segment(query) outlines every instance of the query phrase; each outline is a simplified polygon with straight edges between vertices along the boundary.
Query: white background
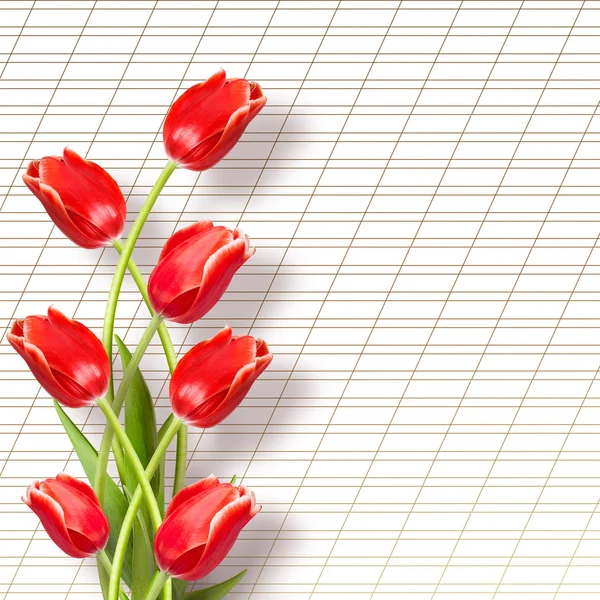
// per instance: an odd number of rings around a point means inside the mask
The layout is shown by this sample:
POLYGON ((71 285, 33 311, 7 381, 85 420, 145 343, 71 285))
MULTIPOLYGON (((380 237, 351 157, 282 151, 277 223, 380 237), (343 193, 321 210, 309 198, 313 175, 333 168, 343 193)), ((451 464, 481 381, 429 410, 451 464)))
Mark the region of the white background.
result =
MULTIPOLYGON (((260 81, 270 101, 228 158, 208 173, 175 172, 144 231, 134 257, 148 276, 166 238, 178 228, 205 217, 247 232, 258 250, 211 314, 192 327, 170 327, 178 350, 182 352, 228 323, 238 332, 266 338, 277 357, 233 417, 212 431, 190 431, 188 484, 211 473, 229 479, 234 473, 255 491, 264 508, 209 582, 220 581, 247 566, 249 573, 231 596, 233 600, 432 599, 460 600, 590 598, 599 594, 600 396, 595 380, 600 363, 599 144, 600 1, 485 1, 73 1, 0 1, 0 318, 3 329, 15 318, 45 311, 50 303, 99 332, 116 252, 78 250, 56 230, 20 178, 29 160, 71 147, 109 170, 125 190, 131 222, 165 161, 160 130, 166 110, 178 94, 223 66, 229 75, 260 81)), ((93 561, 72 560, 55 548, 20 498, 28 482, 63 471, 84 475, 48 399, 5 340, 0 347, 2 383, 0 387, 0 598, 6 600, 100 598, 93 561)), ((117 331, 133 347, 149 319, 129 278, 118 310, 117 331)), ((161 422, 168 414, 167 368, 157 339, 142 364, 155 395, 161 422)), ((69 412, 97 445, 104 421, 98 410, 69 412)))

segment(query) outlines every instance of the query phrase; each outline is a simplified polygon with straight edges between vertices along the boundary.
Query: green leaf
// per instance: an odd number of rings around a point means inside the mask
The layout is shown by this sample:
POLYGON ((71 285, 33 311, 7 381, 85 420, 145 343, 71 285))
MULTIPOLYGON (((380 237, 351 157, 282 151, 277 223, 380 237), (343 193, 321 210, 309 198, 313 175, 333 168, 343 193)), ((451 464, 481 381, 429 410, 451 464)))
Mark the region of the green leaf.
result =
MULTIPOLYGON (((164 518, 165 506, 165 488, 164 484, 165 462, 165 453, 161 458, 157 472, 159 486, 157 496, 157 502, 163 518, 164 518)), ((161 441, 165 432, 168 428, 173 420, 174 416, 172 412, 160 428, 158 432, 158 440, 161 441)))
MULTIPOLYGON (((133 527, 132 540, 133 538, 133 554, 132 563, 133 579, 131 587, 132 600, 144 597, 144 593, 147 586, 147 582, 151 580, 154 574, 155 567, 152 544, 150 541, 153 537, 153 533, 148 530, 149 513, 146 506, 142 505, 138 511, 136 517, 133 527)), ((127 488, 123 488, 130 503, 131 501, 131 493, 127 488)))
MULTIPOLYGON (((156 448, 158 441, 153 401, 150 392, 141 372, 138 368, 128 389, 125 399, 125 430, 144 468, 146 467, 156 448)), ((133 528, 133 579, 131 589, 132 600, 143 599, 148 583, 154 575, 155 567, 153 548, 153 529, 148 510, 145 503, 140 509, 133 528)), ((115 334, 115 339, 119 350, 124 372, 127 368, 131 359, 131 354, 121 339, 115 334)), ((128 487, 133 490, 137 485, 137 478, 130 461, 126 460, 126 475, 128 487)), ((154 475, 152 482, 154 493, 158 492, 158 477, 154 475)))
POLYGON ((109 581, 110 577, 104 568, 100 563, 98 558, 98 574, 103 598, 107 598, 108 596, 109 581))
MULTIPOLYGON (((98 572, 101 588, 103 599, 108 597, 109 576, 102 565, 98 562, 98 572)), ((121 588, 119 596, 119 600, 128 600, 128 598, 125 594, 121 588)))
POLYGON ((189 582, 174 578, 172 580, 173 600, 183 600, 186 596, 185 592, 189 582))
MULTIPOLYGON (((155 413, 151 394, 141 372, 138 368, 125 397, 125 430, 143 466, 146 467, 156 448, 158 442, 155 413)), ((131 353, 120 338, 114 335, 122 361, 123 371, 127 369, 131 359, 131 353)), ((133 491, 137 485, 137 479, 131 465, 127 464, 127 485, 133 491)), ((153 477, 153 489, 158 490, 153 477)))
POLYGON ((202 590, 185 593, 185 600, 219 600, 227 595, 244 576, 248 570, 244 570, 231 578, 223 582, 202 590))
MULTIPOLYGON (((158 470, 161 485, 159 489, 159 493, 157 499, 163 518, 165 502, 164 498, 165 494, 164 482, 165 456, 163 453, 158 470)), ((186 588, 187 588, 189 582, 173 578, 172 580, 173 600, 183 600, 186 588)), ((172 412, 160 428, 158 432, 159 443, 163 438, 165 431, 169 428, 174 417, 172 412)))
MULTIPOLYGON (((105 486, 105 503, 104 510, 110 525, 110 535, 106 550, 108 556, 112 559, 120 529, 129 504, 127 499, 111 478, 107 476, 105 486)), ((60 420, 76 452, 89 481, 94 482, 97 458, 97 452, 93 446, 55 400, 54 405, 60 420)), ((131 585, 132 579, 132 544, 129 545, 123 566, 122 577, 127 585, 131 585)))

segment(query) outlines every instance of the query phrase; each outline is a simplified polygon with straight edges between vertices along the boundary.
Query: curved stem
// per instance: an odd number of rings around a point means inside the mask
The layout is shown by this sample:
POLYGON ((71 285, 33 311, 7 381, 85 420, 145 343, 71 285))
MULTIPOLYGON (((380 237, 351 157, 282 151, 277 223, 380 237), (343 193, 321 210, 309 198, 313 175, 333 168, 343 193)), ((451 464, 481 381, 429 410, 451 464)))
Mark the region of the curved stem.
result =
POLYGON ((160 526, 162 519, 158 504, 148 477, 146 476, 144 468, 132 444, 120 423, 118 418, 105 398, 97 400, 97 403, 105 415, 109 424, 125 450, 125 454, 130 462, 146 500, 151 520, 155 530, 160 526))
MULTIPOLYGON (((167 181, 177 167, 176 163, 168 160, 166 164, 149 194, 131 228, 114 273, 105 312, 102 336, 102 341, 112 369, 112 349, 116 309, 121 288, 125 273, 139 235, 159 195, 167 181)), ((102 467, 97 473, 96 481, 100 483, 103 479, 110 450, 110 444, 108 448, 101 449, 98 465, 102 467), (101 456, 104 463, 104 467, 100 461, 101 456)), ((112 404, 114 393, 114 385, 112 375, 106 397, 108 402, 112 404)), ((104 491, 103 484, 95 489, 101 504, 103 503, 104 491)), ((115 455, 115 459, 120 459, 118 449, 115 455)))
POLYGON ((159 594, 169 577, 167 573, 161 571, 155 572, 155 574, 144 596, 144 600, 155 600, 159 594))
POLYGON ((113 438, 111 446, 119 478, 123 484, 126 480, 126 476, 125 463, 122 449, 118 441, 113 438))
POLYGON ((188 439, 188 435, 187 426, 180 427, 177 437, 176 460, 173 491, 173 495, 177 494, 185 485, 188 439))
MULTIPOLYGON (((112 565, 110 560, 108 556, 104 550, 98 552, 96 556, 100 568, 103 568, 107 575, 110 576, 112 569, 112 565)), ((126 595, 121 588, 119 594, 120 600, 128 600, 126 595)))
POLYGON ((135 245, 143 227, 159 195, 167 181, 178 165, 174 162, 168 161, 149 194, 132 226, 122 251, 114 273, 106 308, 102 340, 106 351, 112 363, 112 348, 115 316, 118 299, 125 273, 135 245))
MULTIPOLYGON (((117 421, 126 395, 135 374, 142 358, 149 344, 157 329, 162 322, 160 315, 154 315, 133 354, 127 369, 125 371, 120 385, 112 404, 108 404, 111 408, 111 412, 116 416, 117 421)), ((104 431, 98 455, 94 484, 94 488, 99 499, 102 505, 104 485, 111 445, 113 441, 113 428, 107 425, 104 431)), ((107 403, 109 399, 104 399, 107 403)))
MULTIPOLYGON (((188 433, 187 426, 183 425, 180 429, 177 435, 177 444, 175 474, 173 493, 174 496, 185 484, 185 477, 187 457, 188 433)), ((159 327, 158 332, 169 368, 172 375, 177 363, 177 357, 166 325, 163 322, 159 327)), ((146 282, 137 265, 131 257, 128 263, 128 269, 138 288, 151 315, 155 315, 154 314, 148 295, 146 282)), ((113 246, 121 255, 124 250, 124 244, 119 240, 113 240, 113 246)), ((119 468, 119 461, 116 453, 117 445, 113 443, 113 453, 115 456, 115 461, 119 468)))
MULTIPOLYGON (((108 600, 117 600, 118 596, 119 585, 123 562, 132 528, 143 497, 143 491, 139 484, 135 490, 124 518, 121 527, 115 550, 113 561, 113 567, 110 579, 108 600)), ((170 443, 184 423, 175 417, 165 432, 147 466, 145 472, 146 478, 149 480, 154 474, 158 466, 170 443)))
MULTIPOLYGON (((158 332, 168 365, 171 373, 173 372, 177 363, 177 358, 169 332, 165 324, 163 323, 158 327, 158 332)), ((148 294, 146 283, 143 276, 133 258, 129 258, 128 269, 141 294, 144 302, 153 317, 154 313, 152 308, 148 294)), ((119 254, 122 254, 124 247, 122 240, 114 240, 113 245, 119 254)))

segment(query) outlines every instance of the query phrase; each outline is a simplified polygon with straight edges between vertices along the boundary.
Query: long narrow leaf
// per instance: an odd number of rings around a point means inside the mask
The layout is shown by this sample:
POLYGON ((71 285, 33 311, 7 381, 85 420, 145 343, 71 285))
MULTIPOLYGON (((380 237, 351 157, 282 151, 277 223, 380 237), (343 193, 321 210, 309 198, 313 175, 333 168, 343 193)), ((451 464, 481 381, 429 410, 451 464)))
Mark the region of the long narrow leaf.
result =
MULTIPOLYGON (((163 518, 164 516, 165 494, 164 482, 165 462, 165 456, 163 455, 158 468, 160 486, 157 499, 163 518)), ((188 583, 188 582, 174 578, 172 581, 173 600, 183 600, 188 583)), ((170 425, 174 417, 175 416, 171 413, 160 428, 158 432, 159 443, 170 425)))
MULTIPOLYGON (((58 403, 54 400, 54 405, 60 420, 75 450, 89 481, 94 482, 97 458, 97 451, 85 436, 67 415, 58 403)), ((110 536, 106 550, 108 557, 112 559, 119 531, 128 507, 128 500, 110 477, 106 478, 104 511, 109 521, 110 527, 110 536)), ((132 579, 132 545, 130 544, 127 550, 123 567, 122 576, 127 585, 131 585, 132 579)))
MULTIPOLYGON (((158 441, 154 408, 151 394, 140 370, 137 369, 129 387, 125 399, 125 430, 143 466, 146 467, 157 446, 158 441)), ((137 600, 143 597, 148 584, 154 575, 155 567, 153 545, 152 525, 147 508, 144 504, 140 510, 133 528, 133 579, 131 589, 132 600, 137 600)), ((121 339, 115 334, 115 338, 119 351, 124 372, 127 368, 131 359, 131 353, 121 339)), ((126 461, 126 476, 129 489, 134 489, 137 485, 137 478, 130 462, 126 461)), ((158 491, 156 475, 152 481, 155 495, 158 491)))
POLYGON ((244 576, 248 570, 244 570, 228 580, 205 589, 186 593, 184 597, 187 600, 219 600, 226 596, 244 576))
MULTIPOLYGON (((155 413, 151 394, 140 370, 137 369, 125 397, 125 426, 126 432, 143 466, 146 467, 156 448, 158 442, 155 413)), ((124 371, 128 366, 131 359, 131 353, 121 339, 115 334, 115 338, 119 351, 124 371)), ((128 479, 127 483, 130 490, 134 490, 137 484, 137 479, 131 465, 127 462, 128 479)), ((153 477, 153 489, 158 490, 153 477)))
POLYGON ((173 598, 175 600, 183 600, 186 596, 185 592, 189 582, 179 579, 173 578, 172 582, 173 598))
MULTIPOLYGON (((165 455, 163 455, 160 461, 157 471, 159 488, 158 486, 157 500, 162 517, 164 518, 165 506, 165 488, 164 484, 165 466, 165 455)), ((170 425, 174 417, 172 412, 160 428, 158 432, 158 440, 161 441, 165 432, 170 425)))

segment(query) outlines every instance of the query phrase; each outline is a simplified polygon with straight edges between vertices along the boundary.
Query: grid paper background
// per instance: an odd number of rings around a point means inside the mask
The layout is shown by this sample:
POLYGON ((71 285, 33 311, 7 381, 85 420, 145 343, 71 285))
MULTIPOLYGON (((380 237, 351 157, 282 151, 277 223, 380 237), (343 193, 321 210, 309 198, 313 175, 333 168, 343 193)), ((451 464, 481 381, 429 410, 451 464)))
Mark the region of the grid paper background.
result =
MULTIPOLYGON (((71 147, 107 168, 123 187, 132 219, 165 161, 160 132, 165 111, 179 93, 218 70, 260 81, 270 101, 228 158, 208 173, 175 172, 144 231, 134 257, 147 276, 166 238, 178 228, 204 217, 247 231, 258 250, 214 310, 199 324, 169 328, 181 353, 225 325, 265 338, 277 354, 273 365, 232 418, 212 431, 190 431, 188 483, 209 474, 242 478, 265 506, 210 581, 219 581, 247 567, 250 573, 231 595, 232 600, 535 599, 592 598, 600 594, 600 389, 595 382, 600 364, 600 255, 598 251, 600 167, 600 1, 344 1, 43 0, 0 2, 0 319, 4 334, 11 320, 55 306, 99 331, 116 253, 78 250, 56 230, 20 178, 29 160, 71 147)), ((2 600, 100 598, 93 562, 69 559, 56 549, 19 498, 28 482, 64 471, 84 476, 49 401, 10 346, 2 341, 0 373, 0 596, 2 600)), ((133 347, 149 319, 132 281, 126 280, 116 330, 133 347)), ((167 368, 157 339, 142 364, 155 395, 161 422, 168 415, 167 368)), ((69 412, 97 445, 104 421, 98 410, 69 412)))

